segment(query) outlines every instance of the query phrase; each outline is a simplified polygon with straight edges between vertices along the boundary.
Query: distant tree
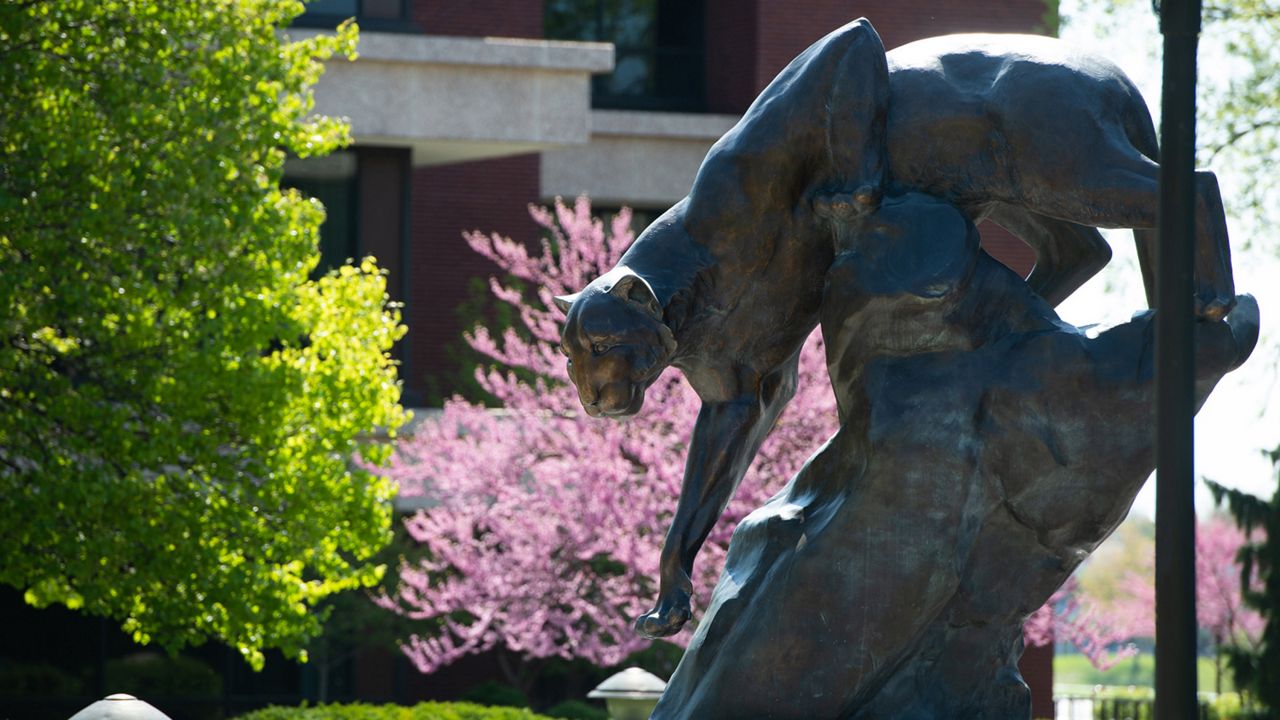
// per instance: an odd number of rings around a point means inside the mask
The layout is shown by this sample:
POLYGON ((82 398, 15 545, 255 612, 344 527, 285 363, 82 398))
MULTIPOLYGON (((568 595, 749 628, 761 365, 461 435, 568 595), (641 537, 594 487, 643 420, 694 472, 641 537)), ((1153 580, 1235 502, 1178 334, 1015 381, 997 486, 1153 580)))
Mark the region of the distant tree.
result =
MULTIPOLYGON (((1062 640, 1075 646, 1098 669, 1105 670, 1139 651, 1132 640, 1154 637, 1154 544, 1143 541, 1146 522, 1128 525, 1127 541, 1137 547, 1119 550, 1115 556, 1128 562, 1123 567, 1110 558, 1103 558, 1105 572, 1117 573, 1112 584, 1085 583, 1094 569, 1086 565, 1085 572, 1069 579, 1027 623, 1024 632, 1027 645, 1040 645, 1062 640)), ((1248 607, 1241 592, 1241 569, 1235 557, 1246 544, 1246 535, 1225 518, 1217 517, 1197 522, 1197 621, 1217 655, 1219 684, 1222 676, 1222 661, 1238 648, 1256 648, 1264 625, 1260 615, 1248 607)))
POLYGON ((1280 709, 1280 448, 1269 453, 1276 471, 1277 489, 1269 500, 1207 481, 1217 503, 1224 504, 1248 540, 1240 547, 1236 556, 1242 569, 1238 588, 1247 606, 1258 613, 1264 622, 1258 642, 1250 645, 1238 644, 1228 649, 1228 658, 1238 686, 1251 690, 1263 704, 1275 711, 1280 709))
MULTIPOLYGON (((1233 216, 1252 219, 1261 228, 1277 220, 1275 159, 1280 148, 1280 11, 1280 0, 1204 0, 1202 7, 1202 29, 1199 54, 1203 61, 1197 82, 1199 163, 1221 169, 1240 181, 1239 192, 1224 197, 1233 216)), ((1150 0, 1077 0, 1064 20, 1072 28, 1095 21, 1100 35, 1131 33, 1133 18, 1144 18, 1153 33, 1159 25, 1150 0)))
MULTIPOLYGON (((395 652, 401 639, 411 631, 412 623, 406 617, 386 612, 376 605, 375 597, 394 590, 398 579, 389 571, 375 587, 348 590, 328 596, 315 609, 324 619, 323 632, 307 644, 308 666, 316 676, 314 700, 319 703, 331 702, 335 692, 341 692, 345 670, 354 666, 363 653, 372 651, 395 652)), ((387 567, 420 555, 420 547, 402 531, 396 531, 390 544, 370 560, 387 567)))
MULTIPOLYGON (((1260 229, 1280 219, 1276 212, 1276 194, 1280 187, 1276 180, 1276 158, 1280 148, 1280 30, 1280 0, 1207 0, 1203 10, 1206 33, 1211 45, 1224 49, 1231 72, 1203 72, 1200 106, 1201 162, 1229 169, 1243 181, 1239 197, 1226 199, 1239 214, 1251 217, 1260 229)), ((1272 238, 1266 243, 1273 252, 1279 247, 1272 238)))
POLYGON ((1153 519, 1139 513, 1131 513, 1112 534, 1088 559, 1075 575, 1079 580, 1078 591, 1088 598, 1091 602, 1105 606, 1122 597, 1128 591, 1120 585, 1121 578, 1125 577, 1135 568, 1145 566, 1154 551, 1155 524, 1153 519))
POLYGON ((1024 625, 1024 642, 1029 646, 1043 646, 1059 641, 1069 643, 1082 653, 1093 666, 1101 670, 1108 669, 1124 659, 1137 654, 1137 647, 1131 641, 1135 636, 1130 627, 1111 616, 1082 592, 1077 578, 1073 576, 1049 598, 1046 604, 1030 616, 1024 625))
MULTIPOLYGON (((1236 559, 1239 552, 1248 545, 1246 534, 1224 517, 1212 517, 1197 521, 1196 538, 1196 610, 1198 626, 1212 644, 1218 663, 1219 681, 1222 674, 1222 661, 1237 647, 1255 648, 1262 632, 1263 619, 1249 607, 1241 590, 1242 570, 1236 559)), ((1120 591, 1114 599, 1097 603, 1101 610, 1118 629, 1132 637, 1154 637, 1155 586, 1153 546, 1138 563, 1120 576, 1117 585, 1120 591)))
MULTIPOLYGON (((643 412, 624 422, 593 419, 583 414, 558 347, 563 314, 551 303, 552 295, 575 291, 615 263, 632 239, 629 210, 617 214, 608 230, 591 216, 588 200, 580 197, 574 205, 530 210, 547 235, 535 255, 524 244, 471 232, 466 241, 512 276, 510 282, 491 282, 492 293, 515 310, 516 326, 495 337, 479 326, 467 341, 493 365, 477 369, 478 383, 503 405, 499 412, 456 398, 446 403, 441 415, 422 424, 412 438, 400 441, 389 472, 406 496, 427 496, 435 504, 407 520, 408 533, 423 544, 428 559, 401 567, 399 592, 382 599, 383 606, 422 621, 423 630, 405 640, 404 649, 419 669, 428 673, 468 654, 497 649, 526 661, 549 657, 582 658, 603 666, 613 665, 649 644, 632 631, 631 622, 655 600, 659 550, 680 490, 687 441, 699 402, 678 372, 669 371, 648 391, 643 412)), ((781 486, 836 428, 836 411, 817 334, 803 352, 799 393, 762 450, 740 492, 700 556, 695 586, 705 591, 714 586, 734 524, 781 486)), ((514 659, 503 653, 511 684, 528 684, 514 659)))
MULTIPOLYGON (((256 667, 269 646, 297 655, 321 627, 311 607, 337 590, 375 583, 381 571, 368 558, 389 540, 391 483, 349 463, 361 434, 394 429, 404 420, 390 347, 404 330, 386 306, 384 279, 370 260, 312 281, 322 207, 279 186, 286 152, 300 157, 328 152, 350 140, 343 122, 312 115, 312 88, 329 56, 354 52, 355 27, 295 43, 280 33, 304 7, 293 0, 30 0, 0 4, 0 473, 0 582, 20 588, 34 606, 57 603, 116 620, 141 644, 153 640, 171 648, 215 637, 235 647, 256 667)), ((386 453, 370 447, 369 460, 386 453)))

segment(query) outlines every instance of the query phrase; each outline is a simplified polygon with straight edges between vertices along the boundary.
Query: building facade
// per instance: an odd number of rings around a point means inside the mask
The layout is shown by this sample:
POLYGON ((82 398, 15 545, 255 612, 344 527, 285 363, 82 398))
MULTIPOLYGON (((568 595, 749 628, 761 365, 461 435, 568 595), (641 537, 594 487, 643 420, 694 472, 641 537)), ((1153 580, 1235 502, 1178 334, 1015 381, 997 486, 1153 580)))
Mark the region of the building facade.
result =
MULTIPOLYGON (((474 282, 494 269, 465 245, 461 232, 475 230, 531 239, 538 235, 526 205, 587 194, 602 211, 629 205, 639 218, 651 218, 687 194, 704 154, 793 56, 831 30, 861 15, 871 20, 889 48, 927 36, 965 31, 1042 32, 1054 24, 1041 0, 324 0, 311 3, 296 32, 318 31, 354 14, 362 28, 358 60, 331 63, 317 90, 317 110, 351 119, 356 146, 334 157, 290 164, 288 182, 323 199, 331 215, 324 232, 326 263, 372 253, 390 273, 393 298, 403 302, 408 333, 399 351, 407 404, 424 406, 454 392, 459 369, 451 356, 464 328, 456 309, 472 296, 474 282)), ((1025 274, 1033 261, 1029 249, 997 228, 983 227, 987 247, 1001 260, 1025 274)))

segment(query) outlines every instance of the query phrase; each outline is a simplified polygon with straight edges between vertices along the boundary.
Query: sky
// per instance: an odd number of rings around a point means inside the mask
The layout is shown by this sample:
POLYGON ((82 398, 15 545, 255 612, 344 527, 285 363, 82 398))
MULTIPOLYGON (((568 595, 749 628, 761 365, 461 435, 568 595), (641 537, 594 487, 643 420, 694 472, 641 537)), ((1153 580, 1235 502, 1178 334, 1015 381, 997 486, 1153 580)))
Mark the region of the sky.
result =
MULTIPOLYGON (((1223 379, 1196 418, 1196 475, 1269 498, 1276 488, 1274 470, 1261 451, 1280 445, 1280 390, 1277 379, 1280 362, 1280 238, 1247 237, 1245 219, 1229 217, 1237 292, 1251 293, 1258 299, 1262 320, 1262 337, 1249 362, 1223 379)), ((1104 55, 1122 68, 1142 91, 1159 127, 1161 37, 1156 18, 1146 0, 1137 0, 1111 17, 1097 10, 1097 0, 1062 0, 1060 9, 1065 22, 1060 36, 1072 45, 1104 55)), ((1146 306, 1131 233, 1127 231, 1103 231, 1115 252, 1112 262, 1104 270, 1058 308, 1062 318, 1077 325, 1122 322, 1146 306)), ((1201 39, 1199 65, 1201 82, 1225 82, 1231 76, 1222 38, 1207 32, 1201 39)), ((1155 504, 1154 480, 1149 480, 1134 504, 1133 512, 1153 517, 1155 504)), ((1239 180, 1233 176, 1229 167, 1215 167, 1225 199, 1239 180)), ((1197 483, 1197 510, 1202 516, 1213 510, 1212 499, 1202 483, 1197 483)))

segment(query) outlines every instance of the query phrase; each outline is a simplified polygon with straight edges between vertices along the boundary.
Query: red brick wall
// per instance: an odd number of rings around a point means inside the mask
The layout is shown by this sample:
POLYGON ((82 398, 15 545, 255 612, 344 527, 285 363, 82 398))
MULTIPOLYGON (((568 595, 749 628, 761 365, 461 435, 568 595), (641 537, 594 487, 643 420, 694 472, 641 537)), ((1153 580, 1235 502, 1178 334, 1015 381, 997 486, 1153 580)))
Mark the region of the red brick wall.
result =
POLYGON ((543 37, 543 0, 412 0, 410 10, 411 18, 426 34, 482 37, 487 36, 537 38, 543 37))
POLYGON ((757 25, 757 6, 760 0, 706 0, 706 69, 707 111, 715 113, 740 114, 749 106, 761 88, 757 83, 755 68, 757 25))
POLYGON ((923 37, 960 32, 1037 32, 1045 26, 1045 0, 802 0, 707 0, 707 72, 709 109, 714 112, 741 113, 782 68, 802 50, 832 30, 860 16, 870 19, 889 49, 923 37))
POLYGON ((1035 258, 1034 253, 1031 248, 1003 228, 988 222, 979 223, 979 229, 982 237, 981 244, 984 249, 997 260, 1024 277, 1029 274, 1034 264, 1035 258))
POLYGON ((1052 695, 1054 649, 1052 643, 1044 646, 1026 648, 1019 663, 1019 669, 1031 691, 1032 707, 1032 718, 1053 718, 1055 714, 1052 695))
MULTIPOLYGON (((404 320, 408 328, 403 371, 407 402, 421 403, 428 389, 425 378, 430 374, 442 383, 434 388, 447 394, 452 391, 447 373, 453 371, 445 348, 459 341, 462 328, 456 314, 457 306, 467 299, 471 278, 493 275, 495 268, 467 247, 461 235, 464 230, 479 230, 529 238, 537 230, 527 216, 526 205, 539 197, 538 156, 527 156, 415 169, 412 175, 411 228, 404 320)), ((432 35, 542 38, 543 34, 543 0, 411 0, 410 18, 424 32, 432 35)))
POLYGON ((859 10, 860 3, 855 0, 759 0, 758 41, 759 50, 754 67, 757 91, 761 90, 797 55, 811 44, 831 31, 865 14, 859 10))
POLYGON ((877 29, 888 49, 922 38, 938 35, 965 32, 1044 32, 1046 5, 1042 0, 970 0, 964 3, 953 0, 861 0, 853 3, 858 15, 867 17, 877 29))
MULTIPOLYGON (((451 367, 445 347, 460 340, 462 329, 455 310, 468 296, 468 287, 474 277, 486 278, 496 273, 496 267, 470 249, 461 235, 465 231, 494 232, 517 239, 535 238, 539 230, 528 214, 527 205, 539 197, 539 157, 533 154, 506 158, 414 169, 413 178, 407 299, 404 312, 408 349, 406 387, 420 394, 425 388, 424 378, 427 373, 438 375, 451 367)), ((446 379, 442 389, 447 395, 451 390, 446 379)))

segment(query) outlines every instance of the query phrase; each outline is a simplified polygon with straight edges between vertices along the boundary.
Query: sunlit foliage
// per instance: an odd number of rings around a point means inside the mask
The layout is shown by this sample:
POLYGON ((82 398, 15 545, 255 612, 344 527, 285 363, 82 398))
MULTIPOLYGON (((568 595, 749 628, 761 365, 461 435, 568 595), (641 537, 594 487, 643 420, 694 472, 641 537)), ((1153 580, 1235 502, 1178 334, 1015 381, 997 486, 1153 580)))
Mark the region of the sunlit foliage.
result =
POLYGON ((386 303, 384 278, 370 260, 315 279, 320 204, 278 187, 285 156, 322 154, 350 141, 342 121, 312 117, 312 88, 329 56, 354 53, 355 28, 295 43, 279 33, 304 8, 292 0, 28 0, 0 5, 0 450, 0 581, 19 588, 35 606, 57 603, 119 620, 135 640, 176 647, 214 637, 235 646, 257 667, 267 646, 296 655, 320 626, 310 607, 337 590, 374 583, 382 571, 367 559, 388 541, 390 483, 349 463, 361 434, 398 427, 404 419, 389 349, 403 329, 386 303))

